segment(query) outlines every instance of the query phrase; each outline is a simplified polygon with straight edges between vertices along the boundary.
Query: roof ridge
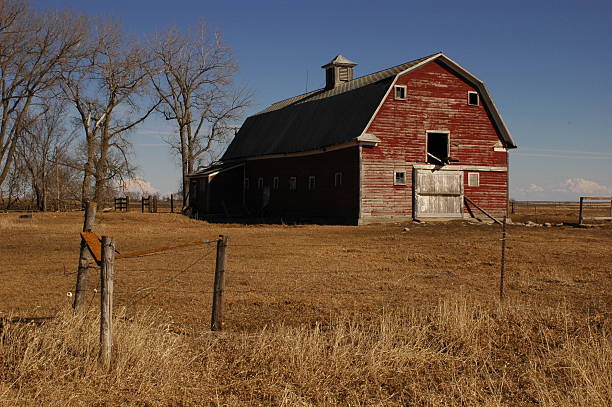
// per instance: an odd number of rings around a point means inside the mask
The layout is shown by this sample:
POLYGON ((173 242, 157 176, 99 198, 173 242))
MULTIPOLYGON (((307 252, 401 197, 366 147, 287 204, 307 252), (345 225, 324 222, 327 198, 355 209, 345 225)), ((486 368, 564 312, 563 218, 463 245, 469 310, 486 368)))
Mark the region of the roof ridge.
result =
POLYGON ((356 88, 378 82, 394 75, 383 76, 373 81, 366 81, 367 78, 374 78, 378 75, 383 74, 388 71, 392 71, 404 65, 419 63, 437 55, 444 55, 440 52, 436 52, 436 53, 399 64, 394 66, 357 77, 341 84, 335 88, 326 90, 325 88, 321 88, 281 100, 274 103, 262 110, 254 114, 253 116, 278 110, 301 103, 305 103, 315 97, 326 93, 330 96, 342 93, 353 89, 352 86, 359 82, 366 82, 362 85, 357 87, 356 88))
POLYGON ((441 54, 440 52, 436 52, 436 53, 423 57, 392 66, 388 68, 373 72, 369 74, 363 75, 359 77, 355 78, 348 82, 347 83, 351 82, 355 80, 362 79, 368 76, 373 75, 379 74, 386 71, 391 70, 400 66, 405 65, 419 61, 419 62, 430 58, 436 55, 441 54))

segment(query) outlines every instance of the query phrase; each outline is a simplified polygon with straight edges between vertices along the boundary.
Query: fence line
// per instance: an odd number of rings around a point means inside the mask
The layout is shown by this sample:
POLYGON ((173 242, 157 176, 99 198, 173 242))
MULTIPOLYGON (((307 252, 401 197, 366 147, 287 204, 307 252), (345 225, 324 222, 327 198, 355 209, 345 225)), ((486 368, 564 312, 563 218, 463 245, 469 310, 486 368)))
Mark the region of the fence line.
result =
MULTIPOLYGON (((417 276, 403 276, 399 280, 387 278, 390 274, 396 275, 397 271, 382 267, 347 269, 340 268, 334 270, 292 271, 283 269, 275 270, 253 270, 245 269, 233 271, 227 276, 243 278, 260 275, 266 277, 274 274, 291 276, 306 275, 333 275, 344 274, 348 277, 357 274, 374 273, 378 272, 381 278, 371 280, 369 284, 364 283, 359 277, 353 279, 361 288, 351 288, 350 278, 346 278, 348 287, 333 283, 316 285, 308 284, 300 284, 300 279, 295 279, 295 285, 290 283, 279 287, 240 287, 241 281, 225 287, 221 273, 224 271, 225 247, 251 247, 269 250, 275 247, 282 249, 290 246, 274 246, 262 244, 227 244, 227 239, 222 238, 208 241, 202 247, 198 246, 203 252, 191 259, 183 268, 148 268, 128 263, 114 270, 118 276, 137 273, 169 272, 170 276, 156 276, 155 281, 148 281, 144 285, 133 288, 117 284, 116 294, 129 296, 127 306, 132 306, 157 293, 179 294, 185 296, 200 295, 213 295, 211 318, 211 330, 218 330, 222 328, 223 295, 268 295, 293 296, 298 294, 316 296, 361 296, 365 295, 375 297, 401 295, 398 289, 411 290, 404 285, 399 285, 400 281, 417 276), (212 257, 212 251, 208 245, 217 242, 215 277, 214 285, 210 283, 210 289, 196 289, 187 285, 192 277, 181 279, 186 274, 198 274, 209 277, 211 274, 200 267, 193 269, 197 265, 201 265, 212 257), (181 285, 177 287, 169 285, 174 283, 181 285)), ((495 284, 495 296, 503 300, 505 295, 504 291, 506 263, 513 263, 505 254, 510 242, 507 226, 504 221, 499 229, 494 230, 496 235, 501 232, 501 236, 493 236, 489 239, 483 240, 493 245, 501 244, 500 273, 498 278, 493 272, 489 277, 491 283, 495 283, 499 277, 499 285, 495 284)), ((303 246, 329 247, 339 247, 331 244, 307 244, 303 246)), ((485 263, 488 268, 499 263, 494 261, 485 263)), ((385 242, 382 246, 388 246, 389 242, 385 242)), ((410 268, 410 263, 406 263, 406 268, 410 268)), ((100 285, 104 292, 104 284, 100 285)))

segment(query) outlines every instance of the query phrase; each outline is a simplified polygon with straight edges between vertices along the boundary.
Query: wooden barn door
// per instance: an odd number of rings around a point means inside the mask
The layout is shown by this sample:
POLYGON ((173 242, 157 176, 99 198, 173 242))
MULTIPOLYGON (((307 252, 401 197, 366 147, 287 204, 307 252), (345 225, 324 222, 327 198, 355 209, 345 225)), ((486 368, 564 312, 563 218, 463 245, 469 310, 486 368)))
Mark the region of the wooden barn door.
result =
POLYGON ((415 201, 415 218, 427 217, 446 218, 461 218, 463 215, 463 171, 433 171, 429 170, 415 169, 415 183, 414 187, 415 201))

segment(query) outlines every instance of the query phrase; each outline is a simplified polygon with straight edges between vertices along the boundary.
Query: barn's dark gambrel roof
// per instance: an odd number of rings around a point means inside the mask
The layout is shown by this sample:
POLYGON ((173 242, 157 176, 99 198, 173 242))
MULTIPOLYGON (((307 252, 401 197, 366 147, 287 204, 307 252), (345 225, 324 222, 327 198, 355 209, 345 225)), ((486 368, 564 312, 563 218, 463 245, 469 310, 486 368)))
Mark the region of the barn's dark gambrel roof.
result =
POLYGON ((362 135, 385 96, 397 77, 434 60, 438 61, 457 73, 479 90, 484 104, 488 110, 506 147, 511 148, 516 147, 483 82, 442 53, 438 53, 381 71, 354 79, 328 90, 320 89, 277 102, 246 120, 222 158, 223 161, 242 159, 250 157, 305 152, 347 143, 355 140, 362 135))

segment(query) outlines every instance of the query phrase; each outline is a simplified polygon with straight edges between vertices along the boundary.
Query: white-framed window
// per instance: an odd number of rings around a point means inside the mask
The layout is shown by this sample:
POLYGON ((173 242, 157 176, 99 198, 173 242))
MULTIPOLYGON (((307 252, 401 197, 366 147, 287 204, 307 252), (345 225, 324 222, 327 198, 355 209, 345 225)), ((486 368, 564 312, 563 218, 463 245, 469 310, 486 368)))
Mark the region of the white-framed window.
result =
POLYGON ((396 85, 394 88, 394 99, 397 100, 405 100, 406 98, 407 91, 407 87, 404 85, 396 85))
POLYGON ((316 183, 316 177, 314 176, 309 176, 308 179, 308 190, 311 191, 315 189, 316 183))
POLYGON ((297 178, 295 177, 289 177, 289 190, 292 191, 296 191, 297 187, 297 178))
POLYGON ((343 179, 343 175, 342 172, 336 172, 334 175, 334 186, 336 187, 340 187, 342 184, 343 179))
POLYGON ((395 170, 394 173, 394 185, 406 185, 406 171, 404 170, 395 170))
POLYGON ((479 105, 479 96, 477 92, 472 91, 468 91, 468 105, 472 105, 475 106, 479 105))
POLYGON ((250 187, 250 182, 248 177, 245 177, 244 180, 244 189, 248 190, 250 187))
POLYGON ((258 177, 257 184, 258 189, 263 189, 264 184, 264 180, 263 177, 258 177))
POLYGON ((278 191, 280 182, 278 176, 274 176, 276 177, 273 177, 273 189, 278 191))
POLYGON ((478 187, 480 186, 479 173, 475 172, 472 172, 468 173, 468 186, 471 187, 478 187))

